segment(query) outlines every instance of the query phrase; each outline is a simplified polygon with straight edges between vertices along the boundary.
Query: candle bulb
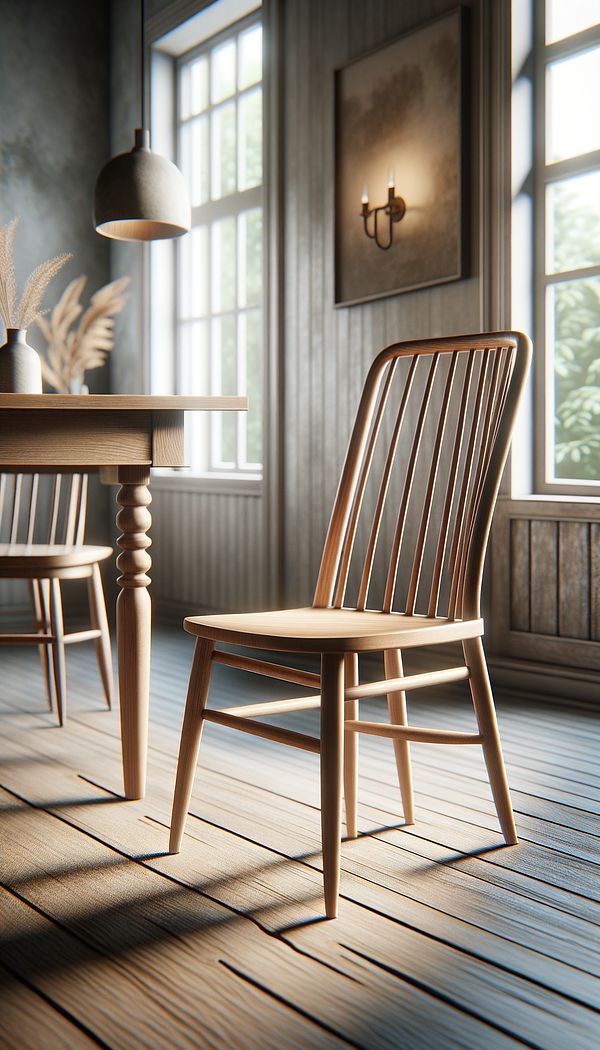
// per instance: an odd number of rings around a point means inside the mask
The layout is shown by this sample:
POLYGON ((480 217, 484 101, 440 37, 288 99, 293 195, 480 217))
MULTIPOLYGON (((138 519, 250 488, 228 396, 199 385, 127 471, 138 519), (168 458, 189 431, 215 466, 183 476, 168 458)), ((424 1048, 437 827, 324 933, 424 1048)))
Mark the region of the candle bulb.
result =
POLYGON ((368 189, 366 185, 365 185, 363 189, 361 200, 362 205, 367 205, 369 200, 368 195, 368 189))

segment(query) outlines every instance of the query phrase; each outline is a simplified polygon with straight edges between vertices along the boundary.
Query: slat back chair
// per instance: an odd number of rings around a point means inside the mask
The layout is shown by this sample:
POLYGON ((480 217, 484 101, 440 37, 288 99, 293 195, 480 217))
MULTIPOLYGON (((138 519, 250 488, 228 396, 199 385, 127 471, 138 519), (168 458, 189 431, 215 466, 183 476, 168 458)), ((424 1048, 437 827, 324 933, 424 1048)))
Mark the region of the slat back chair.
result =
POLYGON ((0 474, 0 542, 14 544, 40 544, 69 546, 83 543, 86 523, 88 484, 88 476, 84 474, 60 475, 33 474, 0 474))
POLYGON ((39 649, 49 706, 56 705, 59 724, 64 724, 66 709, 66 684, 65 645, 94 639, 106 699, 109 706, 112 698, 112 669, 108 625, 99 562, 112 554, 111 548, 85 545, 85 536, 88 490, 87 474, 0 474, 0 578, 25 580, 28 586, 35 628, 34 633, 0 633, 0 645, 35 644, 39 649), (91 627, 83 631, 65 633, 62 610, 61 579, 87 579, 91 627))
POLYGON ((198 636, 185 712, 173 810, 171 850, 180 849, 203 721, 210 721, 320 753, 323 855, 326 915, 337 914, 342 771, 348 837, 356 836, 358 732, 387 736, 393 740, 406 824, 414 821, 409 741, 482 745, 502 832, 508 844, 517 839, 483 647, 480 601, 485 552, 494 506, 531 355, 528 337, 508 332, 394 344, 378 354, 367 376, 327 532, 312 608, 242 615, 186 618, 185 629, 198 636), (321 689, 320 695, 214 711, 206 707, 212 661, 321 689), (408 726, 406 690, 468 679, 479 728, 469 733, 408 726), (404 675, 402 649, 461 640, 465 664, 416 675, 404 675), (321 653, 321 675, 214 649, 217 641, 273 650, 321 653), (258 714, 271 715, 320 706, 322 730, 318 739, 254 720, 258 714), (383 651, 385 680, 360 684, 358 653, 383 651), (387 696, 390 722, 370 722, 359 718, 358 705, 361 698, 387 696))
POLYGON ((521 369, 517 369, 517 339, 505 337, 506 345, 491 346, 484 340, 465 339, 387 348, 374 362, 366 382, 332 514, 322 558, 313 604, 320 607, 393 610, 457 620, 479 616, 480 590, 486 542, 512 422, 505 413, 521 383, 521 369), (395 514, 392 544, 387 554, 384 591, 377 602, 368 604, 377 549, 382 546, 382 525, 386 508, 395 514), (357 593, 347 601, 349 570, 354 555, 361 513, 371 511, 357 593), (373 480, 378 484, 374 511, 365 505, 366 486, 373 480), (401 487, 389 509, 394 470, 400 474, 401 487), (384 434, 383 421, 391 401, 393 420, 390 436, 384 434), (404 592, 398 595, 399 569, 403 566, 404 592), (432 540, 429 559, 425 559, 427 540, 432 540), (444 609, 439 607, 446 582, 444 609), (428 444, 423 440, 429 423, 428 444), (379 465, 379 477, 372 478, 379 465))

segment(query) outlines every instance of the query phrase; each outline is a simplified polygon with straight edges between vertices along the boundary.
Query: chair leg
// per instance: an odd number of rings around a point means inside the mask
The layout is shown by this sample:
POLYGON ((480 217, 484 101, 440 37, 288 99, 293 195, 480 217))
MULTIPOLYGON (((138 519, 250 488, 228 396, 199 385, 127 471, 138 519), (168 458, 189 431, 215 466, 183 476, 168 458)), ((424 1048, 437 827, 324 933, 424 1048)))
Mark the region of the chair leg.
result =
POLYGON ((508 784, 504 763, 493 698, 481 637, 463 641, 464 660, 470 671, 470 685, 473 704, 480 732, 483 738, 482 746, 494 801, 503 835, 508 846, 518 842, 508 784))
POLYGON ((341 815, 342 788, 344 699, 344 655, 335 653, 326 653, 321 656, 321 725, 320 748, 321 816, 325 908, 327 918, 337 917, 340 873, 341 815))
POLYGON ((169 853, 176 853, 180 851, 190 800, 200 745, 203 723, 203 712, 207 702, 212 666, 213 641, 198 638, 196 642, 186 701, 182 730, 173 803, 169 848, 169 853))
MULTIPOLYGON (((346 830, 347 838, 354 839, 357 835, 358 775, 358 760, 359 734, 354 732, 344 732, 343 769, 344 801, 346 830)), ((345 686, 359 685, 358 653, 347 653, 344 660, 344 668, 345 686)), ((350 700, 344 703, 344 717, 356 721, 359 717, 359 700, 350 700)))
MULTIPOLYGON (((29 584, 30 599, 37 630, 41 633, 48 634, 50 629, 47 602, 43 590, 43 580, 31 580, 29 584)), ((48 644, 40 644, 38 648, 44 679, 49 711, 53 709, 54 703, 54 698, 52 680, 52 671, 48 644)))
MULTIPOLYGON (((414 824, 414 803, 410 748, 409 741, 396 739, 393 742, 398 777, 402 801, 405 824, 410 825, 414 824)), ((404 726, 408 724, 406 698, 406 694, 403 690, 388 694, 388 707, 390 722, 396 724, 404 726)), ((400 650, 394 649, 384 651, 384 666, 386 678, 397 678, 403 676, 403 664, 400 650)))
POLYGON ((57 711, 59 726, 63 726, 66 719, 66 671, 63 616, 60 583, 59 579, 53 578, 50 582, 50 619, 51 629, 55 639, 52 643, 54 679, 56 695, 57 711))
POLYGON ((97 563, 92 566, 92 574, 88 579, 88 593, 91 623, 93 628, 101 631, 100 637, 96 639, 95 643, 97 659, 107 705, 110 710, 112 706, 113 694, 113 671, 110 635, 100 569, 97 563))

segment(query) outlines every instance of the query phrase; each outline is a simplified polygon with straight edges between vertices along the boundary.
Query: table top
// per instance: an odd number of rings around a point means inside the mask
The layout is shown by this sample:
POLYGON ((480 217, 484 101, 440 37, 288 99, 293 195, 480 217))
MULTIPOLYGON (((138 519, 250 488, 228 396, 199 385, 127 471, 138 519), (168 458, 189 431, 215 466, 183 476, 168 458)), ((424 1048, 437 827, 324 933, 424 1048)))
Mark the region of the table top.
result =
POLYGON ((0 411, 17 409, 54 410, 81 410, 92 411, 97 410, 152 411, 247 411, 248 405, 247 397, 216 395, 212 396, 104 394, 100 395, 28 394, 0 393, 0 411))

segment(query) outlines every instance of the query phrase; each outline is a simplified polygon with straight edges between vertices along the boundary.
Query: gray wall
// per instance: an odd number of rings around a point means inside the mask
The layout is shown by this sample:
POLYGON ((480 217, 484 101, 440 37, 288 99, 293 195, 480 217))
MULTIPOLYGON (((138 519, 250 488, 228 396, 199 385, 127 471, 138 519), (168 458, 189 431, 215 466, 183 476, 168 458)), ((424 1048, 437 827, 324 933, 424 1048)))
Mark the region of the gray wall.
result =
MULTIPOLYGON (((92 223, 92 197, 95 178, 109 151, 108 41, 109 12, 106 0, 0 0, 0 221, 4 224, 16 215, 21 217, 16 240, 16 255, 20 282, 40 261, 68 250, 74 256, 47 291, 47 305, 53 306, 68 281, 82 273, 88 274, 88 289, 95 290, 109 279, 109 251, 107 243, 95 233, 92 223)), ((108 493, 93 485, 89 537, 100 540, 107 536, 108 493)), ((1 604, 20 602, 21 589, 10 583, 0 594, 1 604)), ((91 374, 90 386, 100 391, 108 389, 108 376, 99 372, 91 374)), ((28 341, 40 348, 44 345, 38 331, 32 327, 28 341)))

